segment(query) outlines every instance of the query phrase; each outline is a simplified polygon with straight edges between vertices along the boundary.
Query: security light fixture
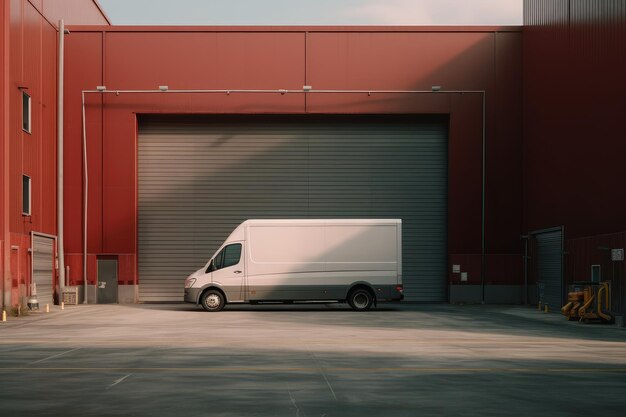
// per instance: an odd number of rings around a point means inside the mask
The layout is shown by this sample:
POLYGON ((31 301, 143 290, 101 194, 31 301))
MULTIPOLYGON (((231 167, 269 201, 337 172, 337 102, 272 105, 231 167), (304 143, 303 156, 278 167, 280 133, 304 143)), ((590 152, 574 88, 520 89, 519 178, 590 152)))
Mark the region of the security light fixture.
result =
POLYGON ((160 85, 159 88, 160 91, 164 92, 168 91, 168 86, 166 85, 160 85))
POLYGON ((436 92, 440 91, 441 90, 441 86, 437 85, 433 85, 431 88, 431 91, 436 92))
POLYGON ((106 91, 106 86, 100 85, 98 86, 96 86, 97 91, 101 92, 106 91))
POLYGON ((306 92, 308 92, 312 90, 312 86, 306 85, 303 86, 303 91, 306 92))

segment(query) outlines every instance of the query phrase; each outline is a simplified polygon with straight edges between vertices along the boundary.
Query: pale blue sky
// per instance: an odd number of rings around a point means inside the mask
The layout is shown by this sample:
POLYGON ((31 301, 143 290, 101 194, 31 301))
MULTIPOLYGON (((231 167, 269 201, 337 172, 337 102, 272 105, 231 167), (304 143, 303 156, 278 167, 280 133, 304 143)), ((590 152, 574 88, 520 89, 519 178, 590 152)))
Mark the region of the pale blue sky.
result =
POLYGON ((114 25, 124 25, 448 25, 522 25, 522 0, 306 0, 98 0, 114 25))

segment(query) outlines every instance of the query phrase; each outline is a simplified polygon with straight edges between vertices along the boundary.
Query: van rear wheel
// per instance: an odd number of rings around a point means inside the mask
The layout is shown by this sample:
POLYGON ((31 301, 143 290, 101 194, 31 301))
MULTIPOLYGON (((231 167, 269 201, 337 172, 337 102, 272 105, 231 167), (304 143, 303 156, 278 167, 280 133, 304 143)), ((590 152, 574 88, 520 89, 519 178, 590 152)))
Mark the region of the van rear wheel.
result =
POLYGON ((348 297, 348 302, 352 309, 356 311, 366 311, 370 310, 374 301, 374 298, 371 292, 364 288, 358 288, 351 291, 348 297))
POLYGON ((209 290, 202 295, 201 300, 201 304, 205 311, 214 312, 219 311, 223 309, 225 303, 225 299, 223 295, 220 291, 214 290, 209 290))

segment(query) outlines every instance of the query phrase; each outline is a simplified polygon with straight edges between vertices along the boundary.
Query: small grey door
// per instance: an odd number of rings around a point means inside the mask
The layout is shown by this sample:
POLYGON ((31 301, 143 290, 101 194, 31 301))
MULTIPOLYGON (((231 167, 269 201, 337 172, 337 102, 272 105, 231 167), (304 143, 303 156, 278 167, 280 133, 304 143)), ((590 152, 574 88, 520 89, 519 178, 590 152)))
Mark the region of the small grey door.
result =
POLYGON ((550 310, 557 311, 563 306, 563 269, 562 265, 563 243, 563 233, 561 228, 557 228, 535 233, 537 260, 537 279, 541 298, 543 303, 548 305, 550 310))
POLYGON ((37 300, 40 306, 44 309, 46 304, 53 305, 53 295, 54 291, 53 287, 54 269, 54 239, 49 237, 37 235, 33 234, 32 239, 32 280, 36 287, 37 300))
POLYGON ((118 278, 117 274, 118 268, 118 261, 115 259, 97 259, 98 269, 97 304, 109 304, 118 302, 118 278))

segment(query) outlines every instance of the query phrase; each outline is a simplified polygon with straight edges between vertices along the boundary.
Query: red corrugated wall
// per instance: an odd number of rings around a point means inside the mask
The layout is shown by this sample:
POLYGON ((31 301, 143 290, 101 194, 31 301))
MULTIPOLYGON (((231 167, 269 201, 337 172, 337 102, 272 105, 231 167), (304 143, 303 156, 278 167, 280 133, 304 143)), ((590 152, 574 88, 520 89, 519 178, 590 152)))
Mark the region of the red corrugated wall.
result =
MULTIPOLYGON (((524 227, 526 231, 563 225, 565 233, 565 283, 577 280, 589 280, 591 263, 600 263, 611 272, 614 266, 607 261, 607 247, 624 248, 623 233, 626 229, 626 195, 623 184, 626 177, 626 116, 626 0, 526 0, 524 7, 523 51, 524 101, 524 227)), ((624 274, 615 276, 616 285, 624 286, 624 274)), ((614 264, 617 271, 623 271, 624 262, 614 264)))
POLYGON ((13 292, 10 303, 17 304, 19 295, 24 295, 30 281, 30 256, 28 252, 31 231, 56 234, 56 45, 56 31, 29 1, 12 0, 10 4, 10 47, 9 87, 7 92, 9 99, 9 129, 8 136, 4 138, 8 143, 9 151, 9 221, 11 258, 18 257, 11 263, 18 270, 12 270, 13 292), (19 87, 24 87, 26 92, 31 96, 31 134, 22 130, 22 93, 19 87), (22 175, 28 175, 31 179, 31 216, 22 215, 22 175), (22 287, 18 290, 18 281, 22 287))
POLYGON ((626 170, 623 157, 626 153, 626 99, 626 52, 626 2, 622 0, 581 1, 569 0, 527 0, 525 4, 524 49, 524 199, 525 229, 530 230, 565 225, 566 238, 570 238, 616 232, 626 230, 626 194, 622 191, 626 170))
POLYGON ((30 231, 56 235, 56 163, 57 35, 56 24, 61 17, 70 23, 108 24, 95 1, 89 0, 7 0, 2 2, 1 20, 2 24, 2 85, 0 92, 2 99, 0 128, 2 172, 0 176, 2 198, 0 230, 2 234, 2 276, 8 279, 5 292, 11 295, 6 302, 15 305, 20 301, 19 296, 25 295, 30 281, 30 231), (22 174, 32 178, 31 216, 22 216, 22 174), (31 133, 22 131, 22 94, 21 87, 31 96, 31 133))
MULTIPOLYGON (((74 280, 81 281, 82 239, 80 205, 81 168, 80 91, 104 84, 110 89, 155 89, 161 84, 173 89, 299 89, 310 84, 315 89, 430 90, 432 85, 441 85, 446 89, 487 90, 487 159, 486 236, 488 259, 495 267, 487 270, 490 283, 520 283, 521 185, 521 31, 517 28, 335 28, 189 28, 71 27, 72 35, 67 38, 66 73, 66 249, 74 280)), ((449 156, 449 251, 451 262, 461 255, 469 266, 481 258, 481 96, 441 94, 428 96, 383 94, 365 95, 327 94, 256 95, 252 94, 212 95, 122 95, 89 96, 87 108, 89 147, 89 255, 118 253, 135 266, 137 249, 136 196, 136 113, 450 113, 449 156)), ((470 274, 470 282, 480 282, 480 271, 470 274)), ((119 278, 131 283, 137 276, 119 278)))

